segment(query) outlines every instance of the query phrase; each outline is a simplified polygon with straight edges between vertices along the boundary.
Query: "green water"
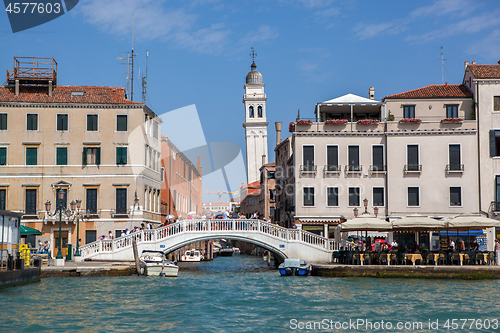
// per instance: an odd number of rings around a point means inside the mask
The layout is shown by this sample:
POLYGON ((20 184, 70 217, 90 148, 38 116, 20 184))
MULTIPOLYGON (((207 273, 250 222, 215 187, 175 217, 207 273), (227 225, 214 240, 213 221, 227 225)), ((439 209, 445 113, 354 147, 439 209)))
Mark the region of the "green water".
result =
POLYGON ((0 290, 0 332, 253 332, 312 331, 314 327, 333 332, 443 332, 447 331, 464 332, 479 331, 470 323, 489 323, 487 332, 500 332, 494 321, 500 319, 499 280, 477 281, 347 278, 305 277, 281 277, 277 271, 269 269, 261 258, 249 256, 216 258, 213 262, 181 264, 178 278, 139 277, 73 278, 44 278, 42 282, 0 290), (390 329, 380 327, 382 319, 387 324, 422 322, 422 329, 390 329), (345 327, 349 320, 371 322, 372 327, 364 325, 345 327), (458 320, 458 329, 452 330, 451 319, 470 319, 465 326, 458 320), (429 320, 434 323, 438 322, 438 329, 429 329, 429 320), (449 319, 450 330, 443 327, 449 319), (344 323, 344 330, 338 325, 344 323))

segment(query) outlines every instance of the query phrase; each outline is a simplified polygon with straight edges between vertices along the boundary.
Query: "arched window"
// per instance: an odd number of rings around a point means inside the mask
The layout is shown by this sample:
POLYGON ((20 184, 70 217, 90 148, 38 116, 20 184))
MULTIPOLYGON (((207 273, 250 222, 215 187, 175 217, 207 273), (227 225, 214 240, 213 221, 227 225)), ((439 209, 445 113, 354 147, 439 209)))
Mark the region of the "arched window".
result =
POLYGON ((261 118, 262 118, 262 106, 258 106, 258 117, 261 118))
POLYGON ((253 106, 250 106, 249 109, 249 118, 254 118, 254 110, 253 106))

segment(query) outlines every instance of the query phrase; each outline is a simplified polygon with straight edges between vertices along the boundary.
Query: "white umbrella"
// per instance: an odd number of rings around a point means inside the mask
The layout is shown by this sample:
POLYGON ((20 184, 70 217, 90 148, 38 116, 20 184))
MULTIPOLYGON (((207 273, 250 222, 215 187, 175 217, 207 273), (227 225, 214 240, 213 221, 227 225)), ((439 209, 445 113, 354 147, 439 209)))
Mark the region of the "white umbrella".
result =
POLYGON ((168 215, 167 214, 166 219, 173 219, 174 217, 174 215, 168 215))
POLYGON ((343 223, 339 225, 342 232, 353 231, 388 231, 392 230, 391 224, 379 218, 368 216, 361 216, 348 221, 343 223))
POLYGON ((192 211, 193 212, 189 212, 188 215, 196 215, 196 212, 192 211))
POLYGON ((448 220, 449 228, 452 229, 458 230, 481 229, 493 227, 500 227, 500 221, 485 217, 479 214, 464 214, 448 220))
POLYGON ((427 216, 419 215, 408 215, 408 216, 392 221, 393 231, 404 230, 418 231, 433 230, 442 230, 447 229, 447 222, 443 220, 438 220, 431 218, 427 216))

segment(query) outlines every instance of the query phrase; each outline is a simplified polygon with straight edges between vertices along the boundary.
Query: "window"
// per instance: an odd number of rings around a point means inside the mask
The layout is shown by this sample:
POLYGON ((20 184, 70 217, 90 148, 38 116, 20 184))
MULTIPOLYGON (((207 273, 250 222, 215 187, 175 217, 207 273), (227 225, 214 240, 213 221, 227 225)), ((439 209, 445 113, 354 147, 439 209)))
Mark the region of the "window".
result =
POLYGON ((496 175, 498 176, 495 176, 495 198, 494 211, 500 211, 500 176, 496 175))
POLYGON ((117 188, 116 191, 116 207, 115 205, 116 210, 116 214, 126 214, 127 212, 127 189, 125 188, 117 188))
POLYGON ((85 92, 83 91, 72 91, 70 94, 71 97, 81 97, 85 96, 85 92))
POLYGON ((116 147, 116 164, 119 165, 126 165, 127 163, 127 147, 116 147))
POLYGON ((359 146, 348 146, 348 166, 349 166, 348 170, 351 171, 361 171, 361 168, 359 160, 359 146))
POLYGON ((382 145, 375 145, 373 146, 372 147, 372 161, 373 165, 372 170, 375 171, 387 171, 385 170, 384 157, 384 150, 382 145))
POLYGON ((88 114, 87 117, 87 131, 98 131, 98 115, 96 114, 88 114))
POLYGON ((127 115, 117 115, 117 131, 127 131, 127 115))
POLYGON ((349 206, 359 206, 360 204, 360 188, 358 187, 350 187, 349 190, 349 206))
POLYGON ((408 145, 407 148, 407 170, 410 171, 418 171, 420 170, 419 161, 419 146, 417 145, 408 145))
POLYGON ((153 122, 153 137, 156 139, 158 139, 159 130, 159 126, 158 122, 154 121, 153 122))
POLYGON ((331 207, 334 206, 339 206, 338 189, 338 187, 327 187, 327 206, 331 207))
POLYGON ((258 117, 261 118, 263 117, 262 108, 262 106, 258 106, 258 117))
POLYGON ((7 165, 7 148, 5 147, 0 147, 0 165, 7 165))
POLYGON ((0 210, 6 210, 6 189, 0 189, 0 210))
POLYGON ((0 113, 0 130, 7 130, 7 113, 0 113))
POLYGON ((338 146, 328 145, 327 148, 327 162, 326 171, 339 171, 338 154, 338 146))
POLYGON ((66 165, 68 164, 68 160, 67 147, 57 147, 56 150, 56 164, 59 165, 66 165))
POLYGON ((314 146, 310 145, 306 145, 308 146, 303 146, 303 161, 304 171, 315 171, 314 154, 314 146))
POLYGON ((249 109, 249 118, 254 118, 254 110, 253 106, 250 106, 249 109))
POLYGON ((374 187, 373 190, 373 205, 376 206, 384 206, 384 188, 380 187, 374 187))
POLYGON ((27 147, 26 150, 26 165, 37 165, 37 147, 27 147))
POLYGON ((450 187, 450 206, 462 206, 461 197, 461 187, 450 187))
POLYGON ((57 131, 67 131, 68 129, 68 114, 57 114, 57 131))
POLYGON ((273 170, 268 170, 267 174, 267 178, 270 179, 275 179, 275 171, 273 170))
POLYGON ((419 200, 419 188, 417 187, 408 187, 408 206, 418 206, 420 205, 419 200))
POLYGON ((91 214, 97 214, 97 189, 95 188, 90 188, 86 189, 86 210, 89 210, 91 214))
POLYGON ((34 215, 36 215, 37 211, 37 189, 26 189, 25 192, 25 214, 34 215))
POLYGON ((458 118, 458 105, 446 105, 446 118, 458 118))
POLYGON ((490 157, 500 156, 500 130, 490 130, 490 157))
POLYGON ((415 118, 415 105, 405 105, 407 106, 403 106, 403 117, 406 118, 415 118))
POLYGON ((85 165, 100 165, 100 155, 101 157, 100 151, 100 147, 85 147, 83 148, 82 159, 82 164, 85 165))
POLYGON ((500 96, 493 96, 494 103, 493 104, 493 111, 500 111, 500 96))
POLYGON ((314 206, 315 204, 314 191, 314 187, 304 187, 303 190, 304 191, 303 206, 314 206))
POLYGON ((273 219, 274 219, 275 212, 275 208, 276 207, 272 206, 270 208, 270 218, 273 219))
POLYGON ((27 114, 27 130, 34 130, 34 131, 38 130, 38 114, 27 114))
POLYGON ((458 171, 462 170, 461 163, 460 144, 450 144, 449 147, 449 168, 447 168, 451 171, 458 171))

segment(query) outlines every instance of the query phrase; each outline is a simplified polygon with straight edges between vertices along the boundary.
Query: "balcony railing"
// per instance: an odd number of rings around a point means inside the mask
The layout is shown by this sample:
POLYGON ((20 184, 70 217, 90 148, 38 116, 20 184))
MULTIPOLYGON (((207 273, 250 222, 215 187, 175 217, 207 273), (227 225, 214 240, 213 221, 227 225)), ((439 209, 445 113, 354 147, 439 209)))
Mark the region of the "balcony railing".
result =
POLYGON ((324 173, 340 173, 341 169, 341 165, 325 165, 324 168, 324 173))
POLYGON ((405 174, 408 173, 421 173, 422 171, 422 165, 418 164, 408 164, 404 166, 404 170, 405 174))
POLYGON ((360 165, 346 165, 345 169, 345 173, 361 173, 362 171, 362 166, 360 165))
POLYGON ((317 166, 315 165, 301 165, 300 168, 300 173, 316 173, 317 171, 317 166))
POLYGON ((112 217, 129 217, 129 211, 126 209, 116 209, 111 213, 112 217))
POLYGON ((387 170, 386 165, 371 165, 369 170, 371 174, 372 173, 386 173, 387 170))
POLYGON ((500 212, 500 201, 492 201, 490 205, 490 211, 496 212, 500 212))
POLYGON ((446 173, 463 173, 464 171, 464 165, 462 164, 447 164, 446 167, 446 173))

